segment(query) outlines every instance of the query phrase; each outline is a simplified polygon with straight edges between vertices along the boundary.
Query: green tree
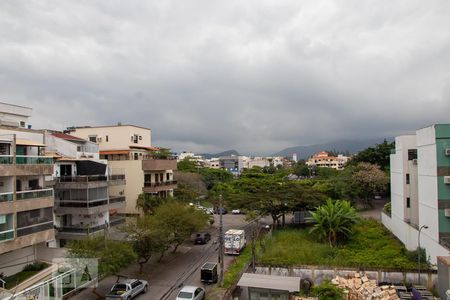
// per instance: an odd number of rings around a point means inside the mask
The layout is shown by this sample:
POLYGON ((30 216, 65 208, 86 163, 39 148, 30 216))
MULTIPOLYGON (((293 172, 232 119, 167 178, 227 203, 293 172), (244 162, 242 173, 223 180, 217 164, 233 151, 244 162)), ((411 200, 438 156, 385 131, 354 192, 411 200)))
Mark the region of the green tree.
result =
POLYGON ((390 165, 390 156, 391 150, 395 148, 395 143, 384 140, 384 142, 380 144, 376 144, 374 147, 370 147, 357 153, 348 163, 348 165, 356 165, 362 162, 378 165, 382 170, 388 170, 390 165))
POLYGON ((177 163, 177 169, 178 171, 191 172, 197 172, 197 167, 198 169, 196 162, 189 157, 185 157, 185 158, 177 163))
POLYGON ((332 199, 328 199, 325 204, 322 205, 317 208, 316 212, 312 212, 312 216, 316 223, 310 231, 311 234, 317 234, 322 239, 326 239, 330 246, 334 246, 340 241, 347 239, 353 232, 353 226, 359 222, 359 218, 355 210, 351 205, 349 201, 343 200, 339 200, 333 201, 332 199))
POLYGON ((136 208, 142 210, 144 214, 146 214, 153 213, 156 208, 164 202, 164 199, 158 196, 145 193, 140 193, 136 202, 136 208))
POLYGON ((319 285, 314 286, 312 289, 312 294, 317 297, 318 297, 319 300, 337 300, 344 299, 344 290, 332 284, 330 280, 326 280, 319 285))
POLYGON ((84 239, 71 241, 68 245, 68 256, 76 258, 99 258, 99 272, 100 276, 104 276, 114 274, 124 267, 135 261, 136 257, 131 244, 123 241, 105 240, 104 236, 97 236, 84 239))
POLYGON ((367 163, 360 163, 354 167, 354 171, 352 174, 352 180, 353 186, 359 187, 360 193, 360 197, 364 199, 367 204, 371 204, 371 200, 374 195, 384 192, 387 188, 389 180, 385 172, 382 171, 378 165, 367 163))
POLYGON ((174 198, 183 202, 184 202, 188 203, 193 201, 199 197, 199 193, 191 186, 185 183, 178 183, 177 187, 174 191, 174 198))
POLYGON ((204 168, 200 170, 200 172, 203 176, 203 180, 208 190, 211 190, 216 184, 228 182, 232 181, 234 178, 233 174, 229 172, 226 170, 218 169, 204 168))
POLYGON ((209 215, 208 215, 202 211, 198 210, 193 207, 174 200, 169 200, 157 208, 154 215, 155 221, 155 226, 162 228, 168 233, 170 242, 174 246, 173 252, 175 252, 180 245, 194 233, 205 227, 209 224, 209 215))
POLYGON ((165 243, 170 243, 167 238, 168 233, 165 227, 159 227, 153 215, 145 215, 136 218, 134 221, 131 221, 121 230, 127 233, 132 242, 133 249, 137 256, 137 261, 140 266, 140 272, 142 275, 144 266, 151 258, 155 254, 159 254, 169 246, 165 243))

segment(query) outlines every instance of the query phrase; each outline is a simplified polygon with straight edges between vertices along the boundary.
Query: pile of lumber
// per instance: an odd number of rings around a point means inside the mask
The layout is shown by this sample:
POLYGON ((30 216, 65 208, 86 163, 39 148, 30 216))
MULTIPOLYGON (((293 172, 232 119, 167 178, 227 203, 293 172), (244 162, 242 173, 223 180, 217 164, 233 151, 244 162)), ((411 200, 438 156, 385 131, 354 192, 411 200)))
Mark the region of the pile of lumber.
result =
POLYGON ((356 272, 354 276, 345 278, 338 276, 332 280, 332 283, 337 286, 348 291, 348 300, 364 300, 368 299, 373 300, 398 300, 399 298, 394 287, 388 286, 378 286, 375 280, 370 280, 364 273, 360 273, 356 272))

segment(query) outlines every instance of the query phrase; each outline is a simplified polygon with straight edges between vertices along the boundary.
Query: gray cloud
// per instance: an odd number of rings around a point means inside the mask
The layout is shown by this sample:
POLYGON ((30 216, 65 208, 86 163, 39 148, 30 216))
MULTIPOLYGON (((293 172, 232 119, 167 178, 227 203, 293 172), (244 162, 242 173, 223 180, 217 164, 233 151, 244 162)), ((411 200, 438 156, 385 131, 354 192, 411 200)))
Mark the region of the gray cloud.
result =
POLYGON ((153 1, 130 3, 119 1, 19 1, 0 3, 0 100, 33 107, 34 115, 32 120, 34 127, 60 129, 73 125, 95 125, 114 124, 119 121, 153 128, 154 145, 171 147, 176 150, 217 151, 233 148, 245 153, 270 153, 291 146, 324 142, 341 138, 362 138, 395 136, 438 122, 449 122, 450 100, 450 38, 448 34, 450 6, 449 1, 339 1, 196 1, 153 1))

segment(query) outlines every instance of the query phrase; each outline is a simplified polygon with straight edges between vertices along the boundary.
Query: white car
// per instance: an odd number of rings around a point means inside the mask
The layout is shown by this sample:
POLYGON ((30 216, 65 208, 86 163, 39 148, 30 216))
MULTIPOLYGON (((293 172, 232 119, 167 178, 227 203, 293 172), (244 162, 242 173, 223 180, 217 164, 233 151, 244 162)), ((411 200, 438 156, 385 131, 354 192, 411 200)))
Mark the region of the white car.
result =
POLYGON ((130 300, 135 297, 142 293, 146 293, 149 287, 148 282, 144 280, 132 279, 127 279, 114 285, 105 297, 106 300, 116 300, 121 299, 130 300))
POLYGON ((205 299, 205 290, 202 288, 194 286, 184 286, 180 291, 177 296, 176 300, 201 300, 205 299))
POLYGON ((241 214, 241 213, 240 209, 233 209, 232 212, 232 214, 241 214))

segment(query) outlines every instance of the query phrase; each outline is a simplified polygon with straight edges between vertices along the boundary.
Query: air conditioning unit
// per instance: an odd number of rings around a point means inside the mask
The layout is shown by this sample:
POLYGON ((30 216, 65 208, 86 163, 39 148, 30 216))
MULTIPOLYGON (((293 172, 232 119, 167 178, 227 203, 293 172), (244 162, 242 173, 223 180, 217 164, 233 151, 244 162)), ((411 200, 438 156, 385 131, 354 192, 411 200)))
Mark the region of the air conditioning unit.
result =
POLYGON ((445 217, 450 217, 450 209, 447 208, 445 209, 444 210, 445 217))
POLYGON ((450 184, 450 176, 444 176, 444 184, 450 184))
POLYGON ((101 137, 97 137, 96 141, 97 139, 97 142, 102 142, 102 138, 101 137))
POLYGON ((450 149, 445 149, 445 154, 448 156, 450 156, 450 149))
POLYGON ((412 161, 413 165, 417 165, 418 164, 418 160, 417 159, 413 159, 412 161))

